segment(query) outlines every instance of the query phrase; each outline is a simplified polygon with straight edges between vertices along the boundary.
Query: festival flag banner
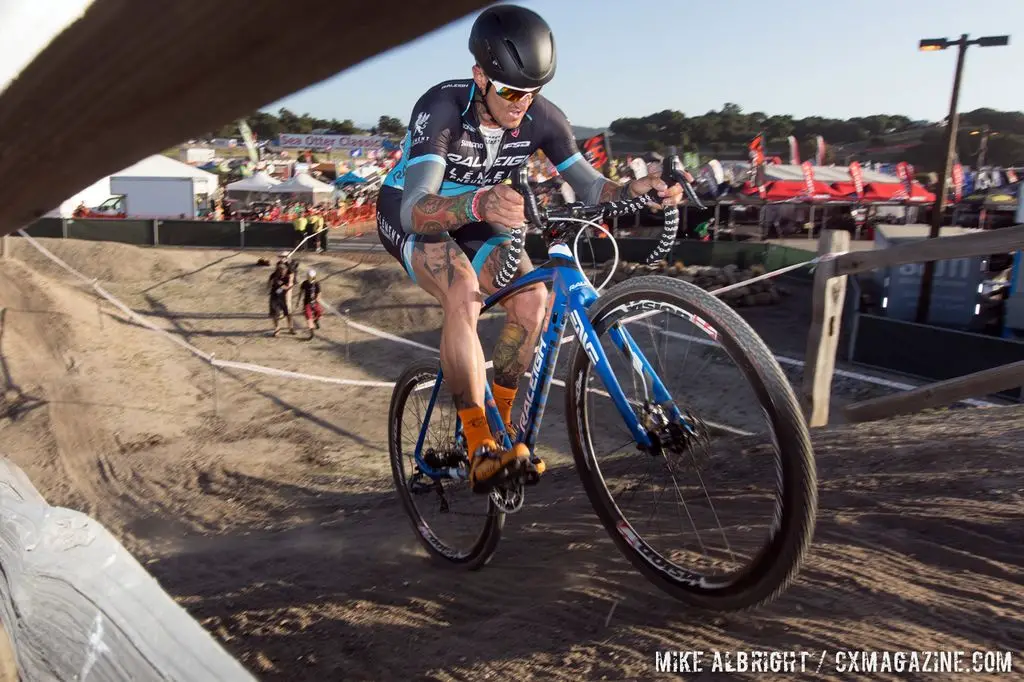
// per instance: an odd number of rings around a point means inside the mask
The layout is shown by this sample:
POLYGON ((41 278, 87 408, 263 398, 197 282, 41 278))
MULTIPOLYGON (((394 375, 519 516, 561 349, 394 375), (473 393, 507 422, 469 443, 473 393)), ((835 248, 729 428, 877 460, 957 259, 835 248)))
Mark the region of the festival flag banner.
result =
POLYGON ((814 182, 813 167, 810 161, 804 161, 801 165, 805 187, 805 192, 809 198, 813 198, 815 195, 815 187, 814 182))
POLYGON ((610 149, 606 133, 603 132, 582 141, 581 150, 585 158, 589 164, 601 173, 607 175, 611 156, 610 149))
POLYGON ((896 166, 896 174, 902 186, 901 190, 892 196, 895 199, 907 199, 911 196, 908 189, 910 186, 908 180, 908 163, 900 161, 896 166))
POLYGON ((259 158, 259 154, 255 142, 255 136, 245 119, 239 119, 238 123, 238 127, 246 147, 250 160, 254 163, 258 162, 259 158))
POLYGON ((817 135, 815 139, 816 143, 815 165, 823 166, 825 161, 825 155, 826 147, 822 135, 817 135))
POLYGON ((759 134, 751 142, 748 147, 750 160, 753 170, 753 183, 757 188, 760 196, 763 200, 766 195, 766 182, 764 144, 764 139, 763 134, 759 134))
POLYGON ((963 167, 958 159, 952 166, 951 175, 955 203, 959 203, 962 199, 963 195, 964 176, 963 167))
POLYGON ((857 196, 859 202, 863 197, 864 193, 863 171, 858 161, 852 161, 849 166, 849 170, 857 196))
POLYGON ((791 135, 788 139, 790 154, 790 164, 799 166, 800 162, 799 145, 796 137, 791 135))

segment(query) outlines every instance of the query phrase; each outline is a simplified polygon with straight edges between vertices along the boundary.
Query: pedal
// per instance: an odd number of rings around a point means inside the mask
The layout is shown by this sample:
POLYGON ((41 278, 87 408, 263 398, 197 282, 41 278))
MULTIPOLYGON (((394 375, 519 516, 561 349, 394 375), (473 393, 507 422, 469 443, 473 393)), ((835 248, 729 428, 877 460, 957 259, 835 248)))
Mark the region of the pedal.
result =
POLYGON ((532 455, 524 466, 522 476, 525 485, 532 486, 540 482, 542 471, 543 473, 544 467, 539 472, 536 465, 539 461, 543 465, 542 459, 532 455))

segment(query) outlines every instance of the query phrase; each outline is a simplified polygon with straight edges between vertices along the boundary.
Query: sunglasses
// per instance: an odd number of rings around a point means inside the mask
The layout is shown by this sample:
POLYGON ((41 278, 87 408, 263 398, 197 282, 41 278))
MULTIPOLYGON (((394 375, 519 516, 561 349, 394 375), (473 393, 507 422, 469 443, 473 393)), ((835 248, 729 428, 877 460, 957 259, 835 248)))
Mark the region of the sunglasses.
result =
POLYGON ((515 103, 527 98, 532 98, 539 94, 541 87, 528 90, 517 89, 499 82, 492 79, 490 81, 496 94, 501 98, 509 102, 515 103))

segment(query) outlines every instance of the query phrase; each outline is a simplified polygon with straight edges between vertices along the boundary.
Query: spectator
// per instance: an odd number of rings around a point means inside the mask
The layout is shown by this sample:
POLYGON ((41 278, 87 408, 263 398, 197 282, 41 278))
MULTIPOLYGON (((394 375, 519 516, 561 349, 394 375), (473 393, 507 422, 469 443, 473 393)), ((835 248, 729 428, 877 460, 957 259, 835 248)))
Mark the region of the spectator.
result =
POLYGON ((302 243, 305 236, 308 224, 308 219, 306 218, 304 209, 300 206, 296 212, 293 220, 293 224, 296 234, 296 246, 302 243))
POLYGON ((280 321, 283 316, 287 321, 289 333, 295 335, 295 330, 288 310, 287 295, 289 276, 287 266, 284 261, 279 261, 275 269, 271 274, 268 280, 269 314, 274 321, 273 337, 279 336, 280 330, 280 321))
POLYGON ((284 262, 288 275, 288 285, 286 295, 287 312, 289 316, 293 314, 294 310, 294 300, 295 286, 297 279, 297 272, 299 267, 299 263, 295 258, 290 258, 288 252, 282 251, 279 255, 279 263, 284 262))
POLYGON ((301 292, 304 308, 304 314, 309 332, 309 340, 314 337, 314 329, 320 329, 320 322, 323 312, 321 301, 321 285, 316 279, 316 271, 311 269, 307 274, 307 279, 301 283, 301 292))

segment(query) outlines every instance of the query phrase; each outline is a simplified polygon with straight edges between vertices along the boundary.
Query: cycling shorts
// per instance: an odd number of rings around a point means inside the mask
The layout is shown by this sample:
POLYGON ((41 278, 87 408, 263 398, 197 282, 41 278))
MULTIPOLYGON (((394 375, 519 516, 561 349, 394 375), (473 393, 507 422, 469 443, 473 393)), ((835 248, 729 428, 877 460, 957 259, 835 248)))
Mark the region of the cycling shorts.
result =
POLYGON ((478 276, 486 259, 495 247, 511 241, 511 235, 506 231, 487 222, 476 222, 468 223, 452 232, 433 235, 410 234, 401 229, 400 211, 402 191, 383 186, 378 197, 376 218, 379 238, 385 248, 403 267, 415 283, 416 277, 412 267, 412 256, 414 243, 437 243, 452 239, 459 246, 471 263, 478 276))

